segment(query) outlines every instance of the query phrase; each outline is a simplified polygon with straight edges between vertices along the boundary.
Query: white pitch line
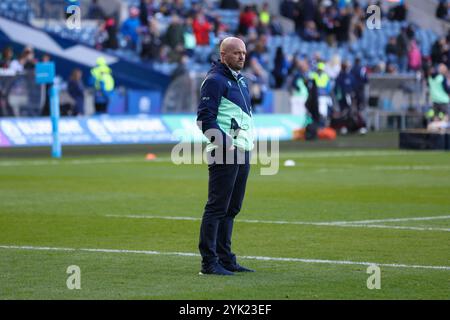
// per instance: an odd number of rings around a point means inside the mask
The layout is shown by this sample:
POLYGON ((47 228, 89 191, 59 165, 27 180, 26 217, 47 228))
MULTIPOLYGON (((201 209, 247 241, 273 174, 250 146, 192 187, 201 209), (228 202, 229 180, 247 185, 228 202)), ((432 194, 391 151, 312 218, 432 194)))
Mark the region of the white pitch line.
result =
MULTIPOLYGON (((161 157, 150 161, 146 161, 145 159, 129 158, 110 159, 105 158, 62 160, 12 160, 0 161, 0 167, 21 166, 34 166, 57 165, 74 165, 97 164, 140 162, 170 162, 171 157, 161 157)), ((417 154, 424 154, 423 152, 405 151, 407 152, 387 151, 342 151, 338 152, 318 152, 294 154, 287 153, 280 155, 284 157, 303 159, 301 158, 328 158, 332 157, 339 158, 343 157, 386 156, 401 156, 417 154)), ((431 152, 431 151, 426 154, 435 153, 441 153, 439 152, 431 152)))
POLYGON ((444 215, 440 216, 436 216, 420 217, 402 218, 398 218, 376 219, 369 220, 351 221, 338 221, 332 223, 339 224, 366 224, 370 223, 387 222, 397 222, 412 221, 416 221, 437 220, 441 220, 450 219, 450 215, 444 215))
POLYGON ((439 152, 433 151, 425 153, 426 152, 420 152, 408 151, 404 152, 392 151, 335 151, 331 152, 322 152, 300 153, 292 154, 294 153, 289 153, 281 154, 285 157, 296 158, 302 159, 300 158, 327 158, 334 157, 339 158, 344 157, 342 158, 349 157, 362 157, 369 156, 367 157, 380 156, 408 156, 416 154, 427 154, 446 153, 444 152, 439 152))
MULTIPOLYGON (((374 225, 367 223, 363 223, 360 221, 351 222, 353 221, 322 222, 315 222, 293 221, 281 221, 259 220, 236 219, 237 222, 249 223, 264 224, 296 225, 307 225, 322 226, 345 227, 368 228, 393 229, 400 230, 430 231, 439 231, 450 232, 449 228, 421 227, 400 226, 380 225, 374 225)), ((118 218, 141 219, 151 219, 174 220, 201 221, 201 218, 189 217, 165 216, 134 215, 133 215, 104 215, 107 217, 118 218)), ((366 221, 380 222, 376 220, 368 220, 366 221)))
POLYGON ((92 159, 63 160, 35 160, 25 161, 0 161, 0 167, 25 166, 35 166, 58 165, 79 165, 102 164, 110 164, 133 163, 137 163, 160 162, 166 162, 170 161, 170 158, 165 157, 161 158, 157 158, 153 160, 137 159, 126 158, 120 159, 108 159, 104 158, 92 159))
MULTIPOLYGON (((264 261, 296 262, 325 264, 342 265, 362 265, 369 266, 374 265, 386 267, 401 268, 431 269, 438 270, 450 270, 450 266, 413 265, 392 263, 363 262, 343 260, 329 260, 315 259, 293 258, 273 257, 255 256, 242 256, 239 258, 244 259, 264 261)), ((136 250, 114 249, 81 248, 69 248, 47 247, 26 246, 4 245, 0 245, 0 249, 28 250, 43 251, 57 251, 72 252, 76 251, 87 252, 113 253, 132 254, 158 255, 177 256, 200 257, 199 253, 180 252, 166 252, 150 250, 136 250)))
POLYGON ((450 232, 450 229, 448 228, 425 227, 420 227, 400 226, 381 225, 367 224, 344 224, 340 225, 336 224, 331 226, 343 227, 370 228, 391 229, 404 230, 428 231, 439 231, 450 232))

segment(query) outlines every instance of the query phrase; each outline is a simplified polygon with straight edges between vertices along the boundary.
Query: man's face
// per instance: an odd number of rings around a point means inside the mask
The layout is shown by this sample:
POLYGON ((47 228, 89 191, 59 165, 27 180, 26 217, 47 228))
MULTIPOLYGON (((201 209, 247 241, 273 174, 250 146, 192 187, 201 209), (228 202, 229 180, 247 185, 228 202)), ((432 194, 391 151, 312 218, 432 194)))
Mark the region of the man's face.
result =
POLYGON ((236 71, 242 70, 244 66, 246 54, 246 49, 244 43, 240 41, 234 41, 231 43, 227 44, 227 46, 223 48, 222 54, 222 60, 227 66, 236 71))

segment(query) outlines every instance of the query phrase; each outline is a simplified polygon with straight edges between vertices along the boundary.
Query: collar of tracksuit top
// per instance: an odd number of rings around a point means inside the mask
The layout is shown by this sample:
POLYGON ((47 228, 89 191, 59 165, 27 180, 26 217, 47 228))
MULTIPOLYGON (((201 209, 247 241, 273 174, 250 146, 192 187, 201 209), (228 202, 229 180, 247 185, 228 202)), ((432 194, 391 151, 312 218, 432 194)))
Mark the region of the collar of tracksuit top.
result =
POLYGON ((197 120, 203 132, 210 142, 207 147, 207 151, 211 151, 222 144, 233 145, 241 149, 248 151, 252 150, 254 145, 253 130, 253 123, 251 109, 251 101, 249 91, 246 83, 243 77, 240 73, 232 71, 229 67, 220 62, 214 62, 201 87, 201 94, 199 108, 198 106, 197 120), (215 129, 222 133, 222 143, 215 141, 208 130, 215 129))

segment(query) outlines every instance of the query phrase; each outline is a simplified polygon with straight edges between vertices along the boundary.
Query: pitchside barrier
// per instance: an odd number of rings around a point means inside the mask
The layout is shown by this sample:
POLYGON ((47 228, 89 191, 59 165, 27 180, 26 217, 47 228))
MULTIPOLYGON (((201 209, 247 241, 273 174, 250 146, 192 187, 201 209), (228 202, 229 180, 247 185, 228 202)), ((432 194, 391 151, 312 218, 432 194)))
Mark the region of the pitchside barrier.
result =
MULTIPOLYGON (((149 115, 107 116, 109 115, 86 117, 61 117, 59 124, 59 132, 62 145, 140 144, 176 143, 181 142, 202 142, 205 138, 196 125, 196 117, 193 113, 189 115, 171 115, 153 116, 149 115)), ((44 117, 40 118, 0 118, 0 147, 37 146, 50 146, 52 142, 52 128, 50 118, 44 117)), ((302 127, 305 122, 303 117, 282 114, 274 115, 260 114, 262 115, 254 115, 256 137, 260 140, 264 139, 271 140, 292 140, 294 130, 302 127)))
POLYGON ((400 132, 400 136, 399 143, 401 149, 408 149, 431 150, 450 150, 450 130, 440 131, 431 131, 423 129, 416 129, 414 130, 405 130, 400 132))

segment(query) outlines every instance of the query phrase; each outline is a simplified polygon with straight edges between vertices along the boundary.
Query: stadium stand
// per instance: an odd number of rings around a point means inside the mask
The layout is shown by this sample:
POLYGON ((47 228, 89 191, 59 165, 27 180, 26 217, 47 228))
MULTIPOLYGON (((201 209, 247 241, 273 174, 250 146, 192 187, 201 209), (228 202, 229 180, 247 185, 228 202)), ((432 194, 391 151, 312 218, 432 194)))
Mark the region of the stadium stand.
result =
MULTIPOLYGON (((365 22, 369 16, 365 12, 367 7, 376 2, 367 0, 356 1, 324 1, 306 0, 298 3, 290 0, 270 2, 272 25, 266 26, 260 23, 243 29, 242 16, 247 7, 258 19, 264 1, 240 1, 240 10, 222 9, 222 1, 199 1, 198 0, 149 2, 161 4, 147 9, 147 19, 153 22, 156 36, 142 22, 142 7, 147 2, 137 0, 115 1, 108 2, 108 7, 113 7, 113 3, 117 4, 115 27, 117 31, 117 47, 109 48, 103 43, 108 36, 105 30, 105 19, 93 19, 89 16, 92 0, 79 1, 83 12, 81 29, 70 30, 67 26, 64 13, 66 2, 59 0, 29 2, 24 0, 17 1, 7 0, 0 4, 0 15, 4 18, 40 29, 66 46, 81 44, 115 58, 124 66, 118 69, 125 71, 117 79, 132 80, 124 73, 132 64, 136 70, 140 67, 169 77, 188 71, 192 73, 202 73, 208 69, 210 60, 217 59, 217 47, 221 38, 225 36, 242 33, 246 34, 250 60, 259 62, 262 74, 256 74, 251 61, 246 71, 252 86, 259 86, 268 95, 273 95, 275 100, 265 101, 274 105, 285 104, 282 97, 290 94, 291 82, 295 75, 297 61, 305 60, 309 62, 313 72, 318 61, 330 62, 338 56, 340 62, 346 61, 352 65, 357 58, 370 74, 388 75, 399 73, 409 74, 408 78, 417 79, 416 70, 402 66, 397 59, 392 60, 386 51, 391 39, 398 38, 405 27, 409 41, 414 39, 419 47, 422 60, 422 75, 427 73, 426 67, 433 53, 433 48, 440 37, 445 35, 445 28, 440 34, 436 32, 436 28, 426 29, 422 27, 423 22, 416 19, 408 19, 408 14, 414 15, 420 6, 417 1, 408 2, 408 6, 403 7, 401 2, 395 4, 383 2, 381 28, 369 30, 365 22), (183 30, 196 36, 194 31, 190 30, 195 13, 203 11, 213 28, 209 33, 209 45, 178 51, 165 45, 168 32, 175 12, 182 17, 183 30), (139 17, 141 25, 138 31, 139 39, 135 49, 129 47, 121 28, 132 7, 141 9, 139 17), (304 35, 304 25, 300 24, 292 28, 288 27, 306 19, 309 13, 308 5, 319 12, 317 26, 321 36, 319 41, 309 41, 304 35), (276 89, 273 73, 277 48, 281 48, 285 62, 288 69, 280 91, 276 89), (349 31, 349 38, 339 39, 339 24, 345 23, 346 9, 351 11, 357 30, 349 31), (284 5, 297 10, 295 6, 302 4, 306 17, 294 18, 282 10, 284 5), (150 37, 150 46, 159 41, 155 54, 143 55, 141 51, 150 37), (264 48, 259 53, 256 48, 259 41, 264 48)), ((411 107, 410 97, 406 97, 396 105, 395 100, 385 103, 382 97, 378 96, 379 105, 387 111, 391 109, 404 110, 411 107)), ((262 111, 271 109, 276 112, 290 112, 289 108, 260 106, 256 103, 256 110, 262 111)), ((427 2, 427 10, 435 10, 437 3, 433 0, 427 2)), ((416 106, 422 108, 428 104, 422 96, 416 106)), ((127 87, 133 86, 130 81, 122 81, 127 87)), ((192 110, 183 105, 178 111, 192 110)), ((177 112, 173 105, 169 108, 161 108, 177 112)), ((98 0, 100 6, 107 2, 98 0)), ((423 86, 426 82, 419 78, 423 86)), ((90 74, 86 68, 84 74, 90 74)), ((176 87, 172 90, 181 90, 176 87)))

